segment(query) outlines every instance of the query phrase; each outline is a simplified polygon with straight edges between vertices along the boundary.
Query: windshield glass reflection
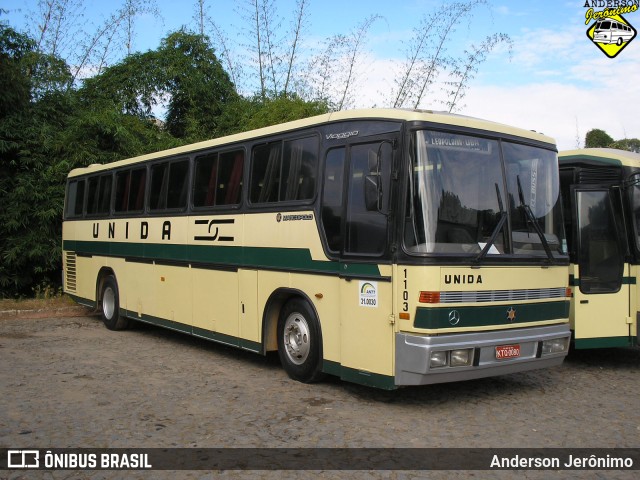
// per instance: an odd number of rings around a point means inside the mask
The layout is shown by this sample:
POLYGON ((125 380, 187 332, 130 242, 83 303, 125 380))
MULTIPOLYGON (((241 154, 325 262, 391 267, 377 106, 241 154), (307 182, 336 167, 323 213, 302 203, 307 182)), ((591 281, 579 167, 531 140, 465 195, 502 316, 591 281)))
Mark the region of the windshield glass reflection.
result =
POLYGON ((409 253, 432 254, 473 255, 478 261, 488 256, 509 255, 523 255, 553 258, 564 253, 564 236, 560 210, 557 158, 554 152, 534 147, 465 135, 426 131, 417 131, 414 137, 412 175, 405 235, 405 247, 409 253))

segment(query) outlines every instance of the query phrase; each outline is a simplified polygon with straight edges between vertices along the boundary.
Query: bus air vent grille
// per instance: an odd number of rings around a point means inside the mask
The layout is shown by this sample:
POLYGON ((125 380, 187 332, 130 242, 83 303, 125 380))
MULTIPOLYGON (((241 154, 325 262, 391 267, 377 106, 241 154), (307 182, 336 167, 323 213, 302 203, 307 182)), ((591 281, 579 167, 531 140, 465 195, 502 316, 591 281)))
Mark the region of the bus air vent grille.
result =
POLYGON ((616 184, 620 182, 620 177, 621 171, 617 168, 589 166, 591 167, 581 167, 578 171, 578 183, 583 185, 586 184, 616 184))
POLYGON ((76 254, 73 252, 65 252, 65 285, 67 291, 74 293, 76 292, 76 254))
POLYGON ((476 291, 449 291, 440 293, 440 303, 468 303, 512 301, 522 301, 547 299, 564 298, 566 294, 566 287, 560 287, 558 288, 526 289, 518 290, 498 290, 476 291))

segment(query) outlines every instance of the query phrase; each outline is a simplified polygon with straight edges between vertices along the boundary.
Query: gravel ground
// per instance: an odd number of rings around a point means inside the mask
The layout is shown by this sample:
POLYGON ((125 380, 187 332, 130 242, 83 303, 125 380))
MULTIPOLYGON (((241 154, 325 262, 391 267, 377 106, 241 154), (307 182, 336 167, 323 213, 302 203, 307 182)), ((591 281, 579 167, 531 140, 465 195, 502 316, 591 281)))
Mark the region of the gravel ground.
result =
MULTIPOLYGON (((75 316, 24 318, 19 315, 0 315, 0 448, 143 448, 306 447, 507 448, 511 447, 640 448, 640 349, 611 349, 573 352, 561 367, 473 381, 403 389, 388 392, 346 383, 334 378, 310 386, 290 380, 280 366, 276 355, 259 356, 143 324, 122 332, 106 331, 98 318, 77 310, 75 316)), ((634 478, 633 472, 611 471, 505 471, 458 471, 441 472, 399 471, 315 471, 320 478, 558 478, 634 478)), ((301 478, 312 472, 281 471, 75 472, 70 471, 30 472, 0 470, 0 479, 9 478, 301 478)))

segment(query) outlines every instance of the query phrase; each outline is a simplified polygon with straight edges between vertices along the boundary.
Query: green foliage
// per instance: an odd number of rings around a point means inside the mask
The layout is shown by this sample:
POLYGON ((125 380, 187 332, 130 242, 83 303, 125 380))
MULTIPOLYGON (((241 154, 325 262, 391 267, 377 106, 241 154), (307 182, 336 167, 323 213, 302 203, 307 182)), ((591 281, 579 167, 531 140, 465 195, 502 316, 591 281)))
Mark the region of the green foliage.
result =
POLYGON ((640 139, 635 138, 631 139, 627 139, 615 140, 603 130, 599 129, 593 129, 586 133, 585 142, 585 148, 613 148, 621 150, 625 150, 635 152, 640 152, 640 139))
POLYGON ((4 87, 0 89, 0 120, 14 112, 18 111, 28 103, 30 94, 30 83, 28 78, 23 70, 23 59, 30 53, 34 46, 33 41, 9 27, 0 23, 0 85, 4 87))
POLYGON ((171 136, 189 143, 225 134, 218 126, 218 117, 222 115, 226 104, 238 98, 235 88, 215 55, 207 37, 186 32, 181 30, 166 36, 158 50, 130 55, 120 63, 106 69, 102 74, 86 80, 79 92, 80 98, 86 109, 90 105, 121 112, 147 119, 152 117, 154 108, 159 108, 166 100, 166 129, 171 136))
POLYGON ((218 136, 225 133, 219 129, 217 118, 223 113, 226 104, 238 98, 235 87, 215 55, 207 37, 180 31, 171 34, 163 40, 159 52, 160 65, 163 69, 166 92, 170 97, 166 118, 167 129, 175 137, 195 141, 218 136))
POLYGON ((250 99, 239 99, 234 102, 230 103, 220 119, 221 126, 228 134, 241 132, 305 118, 330 112, 326 102, 317 101, 313 102, 306 101, 293 94, 270 98, 262 98, 259 94, 250 99))
POLYGON ((62 186, 67 172, 63 165, 53 160, 58 152, 60 134, 65 125, 66 110, 63 96, 53 96, 42 101, 41 109, 31 103, 21 112, 15 113, 0 124, 0 136, 7 140, 8 148, 2 152, 0 167, 0 203, 3 207, 0 212, 0 293, 21 293, 31 285, 43 281, 53 272, 59 270, 61 224, 60 220, 64 195, 62 186))
POLYGON ((634 138, 632 139, 628 139, 618 140, 614 142, 611 146, 617 149, 630 151, 640 153, 640 139, 634 138))
POLYGON ((605 131, 598 129, 593 129, 586 133, 585 142, 585 147, 587 148, 610 147, 614 142, 613 138, 608 135, 605 131))
POLYGON ((239 96, 225 71, 221 67, 207 38, 181 31, 170 34, 157 50, 132 55, 93 78, 86 79, 80 88, 74 88, 68 66, 62 59, 39 52, 31 39, 0 22, 0 206, 0 297, 24 296, 55 291, 61 280, 61 242, 65 179, 71 169, 95 163, 106 163, 187 143, 323 113, 328 110, 324 103, 306 102, 295 96, 283 96, 271 99, 245 99, 239 96), (165 126, 154 118, 154 110, 166 106, 167 117, 165 126))

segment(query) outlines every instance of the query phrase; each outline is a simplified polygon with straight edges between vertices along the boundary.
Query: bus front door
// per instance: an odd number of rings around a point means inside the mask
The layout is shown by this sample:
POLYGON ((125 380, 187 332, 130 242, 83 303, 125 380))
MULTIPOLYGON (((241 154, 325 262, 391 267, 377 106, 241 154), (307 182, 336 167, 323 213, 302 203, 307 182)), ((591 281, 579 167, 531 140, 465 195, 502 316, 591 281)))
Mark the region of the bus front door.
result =
POLYGON ((392 269, 389 259, 389 234, 390 176, 393 152, 393 143, 386 139, 351 145, 348 149, 346 212, 344 234, 340 266, 341 338, 341 376, 355 382, 386 388, 393 388, 393 327, 392 318, 393 308, 392 269), (378 184, 380 201, 373 205, 365 197, 366 181, 378 184))
POLYGON ((588 348, 626 346, 630 344, 630 304, 629 265, 625 264, 623 242, 623 234, 618 227, 614 206, 615 198, 612 191, 606 188, 573 187, 571 192, 573 199, 574 230, 573 237, 577 243, 573 262, 573 296, 571 321, 576 348, 588 348))

